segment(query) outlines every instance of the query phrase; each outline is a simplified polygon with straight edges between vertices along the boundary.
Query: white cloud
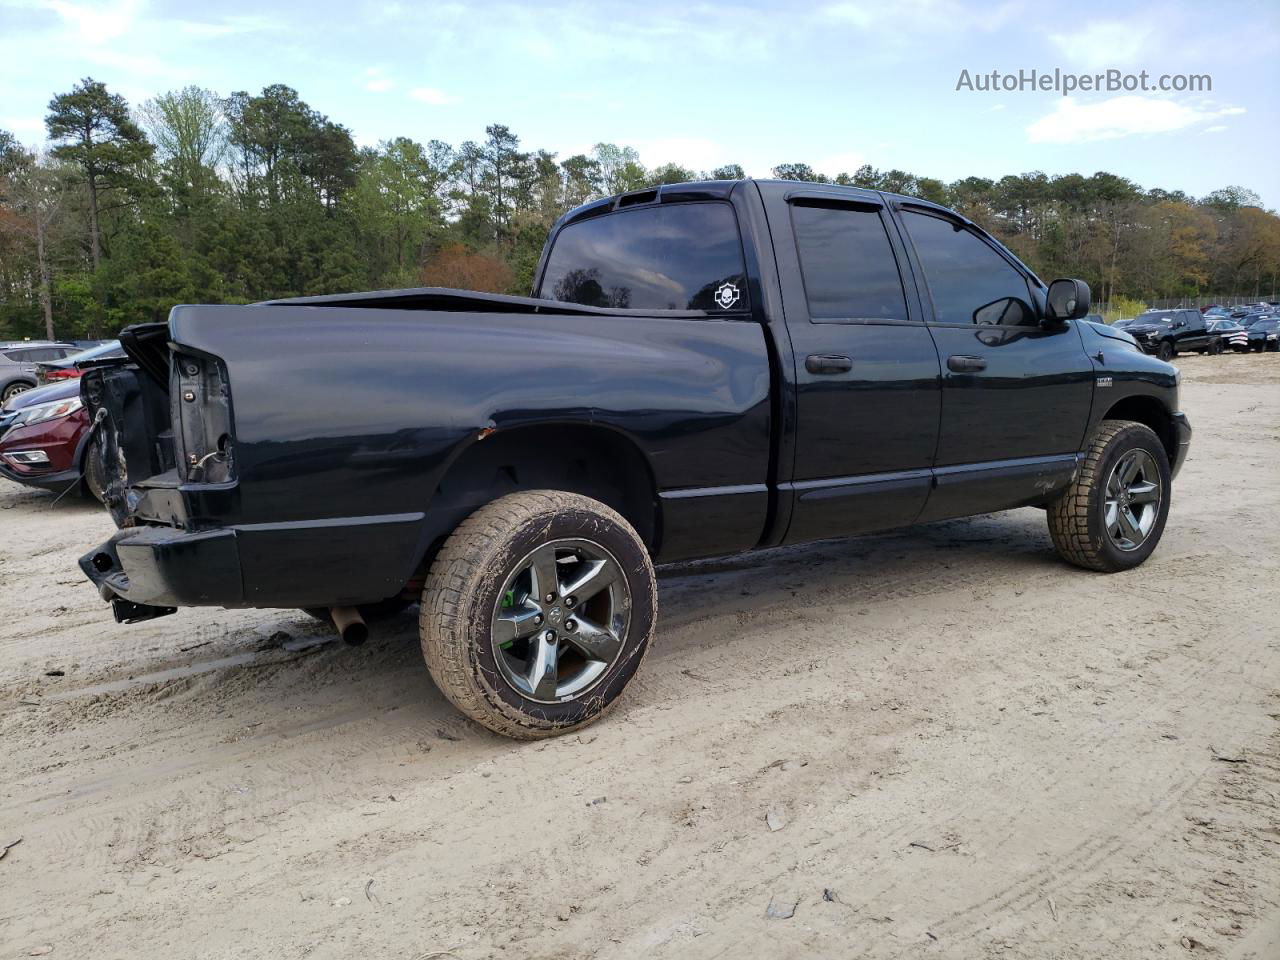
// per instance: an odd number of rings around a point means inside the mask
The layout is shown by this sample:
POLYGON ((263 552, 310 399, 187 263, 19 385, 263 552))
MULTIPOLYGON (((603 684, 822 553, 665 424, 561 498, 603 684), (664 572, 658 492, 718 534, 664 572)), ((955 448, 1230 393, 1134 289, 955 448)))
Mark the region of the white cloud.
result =
POLYGON ((841 0, 821 7, 818 15, 826 20, 847 24, 865 32, 883 28, 898 30, 920 29, 953 32, 967 28, 988 32, 998 29, 1019 14, 1024 6, 1021 0, 1009 0, 1003 3, 967 6, 960 0, 900 0, 892 5, 878 0, 841 0))
POLYGON ((371 92, 378 93, 386 92, 394 88, 395 82, 388 76, 382 67, 371 67, 365 70, 364 89, 371 92))
POLYGON ((1067 61, 1088 71, 1139 63, 1149 51, 1159 45, 1156 27, 1149 20, 1135 20, 1129 21, 1110 20, 1090 22, 1067 33, 1050 35, 1050 40, 1067 61))
POLYGON ((1134 135, 1168 133, 1186 129, 1226 116, 1242 114, 1246 110, 1241 107, 1215 107, 1209 103, 1193 106, 1172 100, 1134 95, 1125 95, 1091 103, 1083 103, 1072 97, 1064 97, 1056 103, 1054 110, 1032 123, 1027 129, 1029 140, 1034 143, 1069 143, 1098 141, 1134 135))
POLYGON ((216 22, 185 20, 174 20, 171 25, 185 34, 196 37, 213 38, 240 35, 280 29, 280 24, 266 17, 247 15, 245 16, 231 16, 216 22))
POLYGON ((445 105, 456 102, 458 98, 451 96, 436 88, 428 87, 417 87, 410 91, 410 96, 419 101, 432 105, 445 105))
POLYGON ((107 42, 125 34, 131 29, 141 8, 140 0, 128 0, 103 6, 95 6, 73 3, 68 0, 47 0, 46 6, 55 13, 69 26, 75 28, 81 39, 98 44, 107 42))
POLYGON ((1202 132, 1202 134, 1210 134, 1223 132, 1228 130, 1228 126, 1223 124, 1216 124, 1205 128, 1202 132))

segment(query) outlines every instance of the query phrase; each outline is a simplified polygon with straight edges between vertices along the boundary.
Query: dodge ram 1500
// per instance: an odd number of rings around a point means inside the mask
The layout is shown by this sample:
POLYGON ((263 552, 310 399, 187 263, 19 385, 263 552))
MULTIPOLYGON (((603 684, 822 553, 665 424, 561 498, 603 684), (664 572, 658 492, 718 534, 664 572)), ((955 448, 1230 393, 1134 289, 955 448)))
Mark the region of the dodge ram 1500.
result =
POLYGON ((124 622, 158 616, 182 606, 298 607, 327 612, 351 642, 364 638, 366 619, 418 600, 422 648, 431 676, 454 705, 493 730, 523 739, 552 735, 592 722, 617 700, 651 643, 657 611, 654 564, 848 535, 1025 506, 1045 507, 1052 543, 1069 563, 1114 572, 1143 563, 1159 542, 1191 428, 1179 409, 1177 369, 1140 351, 1130 336, 1088 321, 1089 288, 1077 279, 1045 284, 1003 246, 965 217, 926 201, 861 189, 806 183, 746 180, 668 185, 592 202, 565 215, 549 234, 530 299, 433 288, 290 299, 245 306, 175 306, 167 323, 136 326, 121 335, 127 359, 88 371, 81 385, 108 481, 104 500, 121 529, 82 558, 81 568, 124 622))

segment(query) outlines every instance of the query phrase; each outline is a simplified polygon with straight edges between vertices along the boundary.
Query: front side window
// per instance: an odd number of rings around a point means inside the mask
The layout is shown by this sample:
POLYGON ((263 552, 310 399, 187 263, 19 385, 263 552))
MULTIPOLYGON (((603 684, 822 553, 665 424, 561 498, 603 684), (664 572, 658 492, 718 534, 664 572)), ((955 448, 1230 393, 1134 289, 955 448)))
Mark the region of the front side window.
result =
POLYGON ((715 313, 738 312, 748 309, 741 240, 734 210, 724 202, 693 202, 636 207, 569 224, 555 238, 538 291, 538 297, 592 306, 643 309, 700 309, 715 313))
POLYGON ((1028 301, 1028 285, 1022 274, 982 239, 961 225, 940 217, 906 211, 904 220, 922 266, 934 306, 937 323, 1028 326, 1037 324, 1037 318, 1028 301))
POLYGON ((852 319, 907 319, 906 304, 901 278, 885 226, 877 210, 802 202, 792 205, 792 218, 810 316, 814 321, 852 319))

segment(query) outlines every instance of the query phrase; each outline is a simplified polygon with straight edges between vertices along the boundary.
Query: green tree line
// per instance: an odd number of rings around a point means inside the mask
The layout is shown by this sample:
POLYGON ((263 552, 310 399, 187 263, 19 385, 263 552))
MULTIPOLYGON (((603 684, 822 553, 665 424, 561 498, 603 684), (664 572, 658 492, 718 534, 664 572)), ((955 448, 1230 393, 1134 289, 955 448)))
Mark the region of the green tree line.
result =
MULTIPOLYGON (((130 323, 159 320, 178 302, 238 303, 277 297, 420 285, 452 286, 527 294, 548 227, 567 209, 597 197, 652 185, 704 178, 735 179, 745 175, 737 164, 701 172, 672 163, 649 168, 633 148, 600 142, 589 153, 562 158, 544 149, 524 149, 517 134, 501 123, 485 127, 483 139, 456 144, 400 137, 358 149, 348 128, 316 110, 284 84, 224 96, 196 87, 169 92, 134 107, 101 83, 88 79, 51 99, 46 120, 48 146, 35 152, 0 130, 0 339, 33 336, 72 338, 107 336, 130 323)), ((1141 186, 1112 174, 1050 176, 1037 172, 994 179, 970 177, 950 183, 897 170, 860 169, 828 176, 801 162, 775 167, 775 177, 856 185, 922 197, 957 209, 994 233, 1040 274, 1083 276, 1100 299, 1271 295, 1280 273, 1280 221, 1247 189, 1229 186, 1202 198, 1141 186)))

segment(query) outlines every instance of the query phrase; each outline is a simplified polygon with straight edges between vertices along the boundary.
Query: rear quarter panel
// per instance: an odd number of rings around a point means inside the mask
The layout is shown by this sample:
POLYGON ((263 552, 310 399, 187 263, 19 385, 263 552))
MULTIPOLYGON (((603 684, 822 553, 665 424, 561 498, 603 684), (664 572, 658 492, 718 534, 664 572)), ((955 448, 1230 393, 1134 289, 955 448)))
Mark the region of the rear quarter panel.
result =
POLYGON ((532 315, 270 305, 249 307, 185 306, 175 308, 170 317, 171 338, 182 347, 215 355, 226 363, 234 418, 237 483, 218 506, 220 523, 273 523, 423 512, 448 464, 485 430, 557 422, 602 424, 632 437, 648 461, 660 490, 766 483, 769 462, 770 374, 762 327, 753 322, 626 316, 532 315))

